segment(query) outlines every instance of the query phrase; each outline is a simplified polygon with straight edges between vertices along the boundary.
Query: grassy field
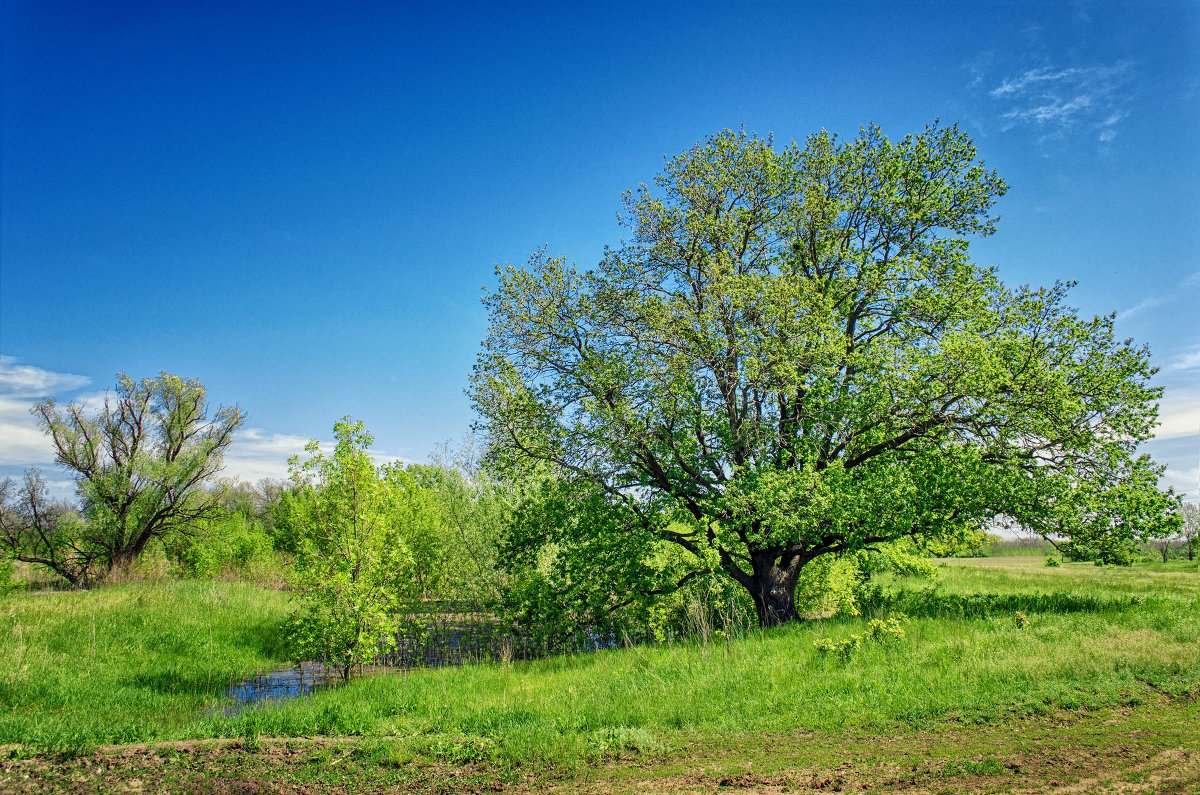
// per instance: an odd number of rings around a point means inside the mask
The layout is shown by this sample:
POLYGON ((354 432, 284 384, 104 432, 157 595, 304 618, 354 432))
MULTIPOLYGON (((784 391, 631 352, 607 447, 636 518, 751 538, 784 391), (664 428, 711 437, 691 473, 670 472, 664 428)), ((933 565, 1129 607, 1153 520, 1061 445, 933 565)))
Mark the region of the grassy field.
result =
POLYGON ((1128 570, 1079 564, 1047 568, 1042 557, 947 560, 936 581, 887 579, 863 614, 662 647, 622 649, 539 661, 369 676, 303 699, 226 716, 209 714, 230 681, 272 666, 282 654, 272 630, 287 609, 285 596, 237 585, 205 582, 134 586, 83 593, 22 594, 0 600, 0 630, 8 639, 0 652, 0 701, 12 714, 0 718, 0 742, 13 744, 0 775, 0 791, 26 781, 70 791, 81 776, 95 783, 99 765, 119 776, 185 784, 197 769, 220 770, 228 781, 288 782, 297 789, 365 789, 502 787, 701 790, 723 781, 766 789, 832 782, 874 788, 938 791, 985 784, 1000 791, 1031 791, 1056 781, 1104 781, 1096 762, 1119 752, 1130 756, 1108 776, 1139 791, 1200 791, 1200 575, 1193 564, 1142 565, 1128 570), (166 741, 176 744, 93 750, 93 746, 166 741))
POLYGON ((180 738, 210 709, 221 703, 224 690, 234 681, 279 664, 283 657, 277 628, 289 609, 286 595, 241 584, 218 582, 170 581, 161 583, 120 586, 89 591, 39 591, 0 598, 0 744, 19 743, 50 750, 76 750, 93 745, 180 738))

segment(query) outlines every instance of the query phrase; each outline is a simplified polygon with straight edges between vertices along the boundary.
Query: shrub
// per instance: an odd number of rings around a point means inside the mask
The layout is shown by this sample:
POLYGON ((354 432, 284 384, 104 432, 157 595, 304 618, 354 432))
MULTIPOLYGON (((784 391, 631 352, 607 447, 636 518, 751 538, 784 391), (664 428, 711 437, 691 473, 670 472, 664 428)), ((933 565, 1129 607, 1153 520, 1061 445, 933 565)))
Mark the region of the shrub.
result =
POLYGON ((906 636, 902 624, 909 619, 902 613, 898 613, 886 619, 874 619, 869 622, 866 632, 858 634, 839 640, 828 638, 815 638, 813 647, 820 653, 847 657, 855 650, 861 648, 864 643, 871 643, 879 645, 886 645, 898 642, 906 636))

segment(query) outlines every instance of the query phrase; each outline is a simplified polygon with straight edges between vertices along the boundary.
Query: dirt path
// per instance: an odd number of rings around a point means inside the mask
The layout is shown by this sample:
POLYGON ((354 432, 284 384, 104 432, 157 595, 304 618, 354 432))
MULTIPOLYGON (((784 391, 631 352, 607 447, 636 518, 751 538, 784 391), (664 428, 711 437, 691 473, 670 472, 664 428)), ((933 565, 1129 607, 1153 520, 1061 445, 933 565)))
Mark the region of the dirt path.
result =
POLYGON ((895 792, 919 795, 943 793, 1155 793, 1170 795, 1200 794, 1200 710, 1195 703, 1161 701, 1132 708, 1015 719, 984 725, 942 723, 924 730, 899 729, 889 734, 804 732, 677 739, 673 746, 651 756, 632 756, 574 768, 499 770, 446 766, 430 760, 406 760, 390 755, 388 738, 367 740, 321 738, 264 740, 255 748, 238 741, 198 741, 107 747, 73 758, 43 754, 22 758, 20 749, 9 747, 0 763, 0 792, 11 793, 268 793, 535 792, 616 794, 621 793, 768 793, 895 792))

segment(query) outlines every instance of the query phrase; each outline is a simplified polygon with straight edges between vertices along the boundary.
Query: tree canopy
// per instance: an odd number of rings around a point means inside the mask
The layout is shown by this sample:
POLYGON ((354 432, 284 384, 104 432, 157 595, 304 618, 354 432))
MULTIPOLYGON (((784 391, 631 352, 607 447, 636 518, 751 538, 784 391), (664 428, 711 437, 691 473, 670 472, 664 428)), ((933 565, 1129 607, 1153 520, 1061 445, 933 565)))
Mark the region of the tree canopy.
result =
POLYGON ((1157 398, 1146 348, 1113 337, 1113 315, 1085 318, 1065 303, 1069 285, 1010 288, 969 256, 967 238, 995 231, 994 205, 1008 186, 984 166, 967 134, 936 124, 896 142, 871 125, 849 142, 823 131, 783 147, 745 132, 722 132, 670 160, 653 184, 625 194, 621 223, 631 234, 587 271, 541 250, 523 267, 498 268, 498 287, 485 296, 491 322, 469 388, 498 463, 548 462, 564 477, 589 485, 636 516, 641 529, 688 549, 701 566, 720 570, 749 590, 764 626, 797 617, 793 593, 801 568, 814 559, 908 538, 954 539, 998 520, 1087 544, 1157 531, 1172 499, 1155 488, 1159 468, 1134 451, 1156 424, 1157 398))
POLYGON ((97 563, 109 572, 132 564, 152 539, 191 531, 199 520, 209 518, 220 510, 219 499, 203 486, 222 467, 222 456, 244 419, 237 407, 221 407, 209 419, 205 387, 199 381, 165 373, 137 381, 119 372, 114 396, 106 396, 102 410, 94 414, 74 402, 61 409, 53 399, 34 405, 33 412, 55 445, 55 462, 74 471, 83 509, 82 522, 60 511, 34 510, 46 502, 39 475, 29 476, 21 495, 26 509, 9 515, 26 519, 6 526, 2 541, 18 559, 47 566, 74 584, 86 584, 97 563))

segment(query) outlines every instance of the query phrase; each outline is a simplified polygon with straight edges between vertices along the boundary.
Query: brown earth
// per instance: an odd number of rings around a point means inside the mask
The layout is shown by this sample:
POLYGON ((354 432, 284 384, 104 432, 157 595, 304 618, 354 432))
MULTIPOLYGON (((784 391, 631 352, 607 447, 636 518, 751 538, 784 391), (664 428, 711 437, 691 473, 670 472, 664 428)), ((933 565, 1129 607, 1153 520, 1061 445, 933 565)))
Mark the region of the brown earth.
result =
POLYGON ((339 793, 545 792, 564 793, 828 793, 893 792, 921 795, 948 793, 1153 793, 1164 795, 1200 794, 1200 711, 1195 703, 1163 700, 1133 708, 1055 714, 973 726, 947 721, 928 729, 900 728, 889 734, 810 732, 683 738, 656 754, 627 756, 578 767, 504 770, 449 766, 426 759, 398 762, 379 752, 382 741, 324 738, 264 739, 253 748, 240 741, 195 741, 106 747, 75 757, 46 754, 23 755, 20 748, 9 747, 0 763, 0 793, 339 793))

